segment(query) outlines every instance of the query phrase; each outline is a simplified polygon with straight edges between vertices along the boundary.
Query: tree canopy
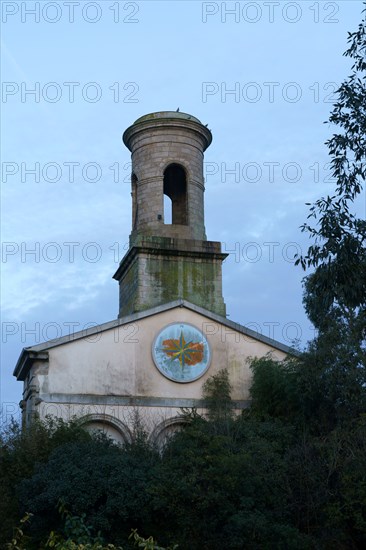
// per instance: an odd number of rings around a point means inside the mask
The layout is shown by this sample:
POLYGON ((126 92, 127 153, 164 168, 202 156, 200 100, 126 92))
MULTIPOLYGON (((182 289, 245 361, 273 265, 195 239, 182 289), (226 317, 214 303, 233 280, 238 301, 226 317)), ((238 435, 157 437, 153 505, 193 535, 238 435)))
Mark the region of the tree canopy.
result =
POLYGON ((181 412, 186 428, 170 437, 160 450, 151 445, 140 422, 131 443, 121 446, 105 437, 85 432, 76 419, 68 423, 50 418, 45 422, 35 422, 24 432, 14 422, 0 436, 0 548, 18 550, 53 548, 61 550, 126 550, 137 547, 147 550, 164 550, 156 541, 171 549, 188 550, 319 549, 351 550, 366 548, 366 396, 365 325, 366 283, 365 222, 350 211, 360 194, 366 173, 366 26, 363 20, 357 32, 349 34, 349 47, 345 54, 353 59, 352 73, 341 86, 329 122, 341 128, 327 143, 337 184, 334 195, 319 199, 311 207, 309 216, 316 226, 305 223, 302 227, 314 240, 306 255, 298 259, 298 263, 314 271, 306 277, 304 301, 307 313, 319 332, 303 353, 280 362, 269 356, 249 360, 253 375, 250 408, 234 415, 228 371, 223 370, 206 381, 203 391, 208 413, 203 416, 193 409, 181 412))

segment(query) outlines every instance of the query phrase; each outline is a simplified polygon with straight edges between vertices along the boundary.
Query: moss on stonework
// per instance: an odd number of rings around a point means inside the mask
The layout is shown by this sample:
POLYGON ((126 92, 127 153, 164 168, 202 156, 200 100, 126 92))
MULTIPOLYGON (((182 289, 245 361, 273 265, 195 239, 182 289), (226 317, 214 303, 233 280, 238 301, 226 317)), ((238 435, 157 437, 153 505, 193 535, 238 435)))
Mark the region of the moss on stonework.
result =
POLYGON ((180 299, 183 299, 225 317, 225 306, 222 295, 221 284, 221 262, 224 255, 218 256, 216 251, 218 243, 212 243, 153 236, 147 238, 139 236, 139 244, 134 244, 135 255, 132 260, 132 264, 121 281, 120 306, 120 317, 125 315, 144 310, 180 299), (212 245, 215 252, 207 252, 207 245, 212 245))
POLYGON ((146 283, 149 287, 150 298, 147 305, 151 307, 179 299, 185 299, 200 306, 225 316, 225 308, 223 300, 215 282, 218 276, 218 266, 213 263, 205 262, 197 262, 183 258, 174 261, 170 260, 151 258, 147 258, 145 266, 145 273, 146 283))

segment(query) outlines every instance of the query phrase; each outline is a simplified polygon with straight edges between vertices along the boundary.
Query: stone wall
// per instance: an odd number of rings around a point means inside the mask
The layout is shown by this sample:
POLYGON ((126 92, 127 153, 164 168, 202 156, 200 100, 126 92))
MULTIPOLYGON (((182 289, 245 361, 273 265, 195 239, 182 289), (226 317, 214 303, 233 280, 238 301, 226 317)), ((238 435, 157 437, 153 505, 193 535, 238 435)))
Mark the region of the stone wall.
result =
POLYGON ((122 261, 114 277, 120 284, 120 305, 119 318, 139 311, 143 311, 179 299, 184 299, 194 304, 225 317, 226 309, 222 293, 222 261, 228 255, 221 253, 221 243, 209 241, 200 241, 159 237, 139 237, 135 246, 131 248, 122 261))
POLYGON ((212 140, 211 132, 194 117, 183 113, 161 112, 144 116, 126 130, 122 139, 132 154, 132 231, 130 237, 130 249, 122 261, 114 277, 120 283, 120 303, 119 318, 127 315, 179 299, 184 299, 225 317, 226 311, 222 293, 222 271, 221 264, 227 255, 221 253, 221 243, 207 241, 204 224, 204 199, 203 155, 212 140), (179 204, 173 216, 179 223, 164 224, 164 174, 168 174, 165 180, 165 193, 171 198, 179 196, 179 204))
POLYGON ((134 228, 134 234, 154 235, 178 237, 192 239, 206 239, 204 223, 204 207, 203 200, 204 188, 203 165, 203 152, 211 141, 211 134, 209 130, 196 120, 175 117, 175 113, 168 112, 157 118, 143 117, 142 122, 138 121, 125 131, 123 140, 132 153, 132 173, 137 179, 136 199, 137 207, 137 222, 134 228), (164 224, 164 171, 170 164, 178 164, 186 171, 187 189, 187 225, 177 227, 173 224, 164 224))

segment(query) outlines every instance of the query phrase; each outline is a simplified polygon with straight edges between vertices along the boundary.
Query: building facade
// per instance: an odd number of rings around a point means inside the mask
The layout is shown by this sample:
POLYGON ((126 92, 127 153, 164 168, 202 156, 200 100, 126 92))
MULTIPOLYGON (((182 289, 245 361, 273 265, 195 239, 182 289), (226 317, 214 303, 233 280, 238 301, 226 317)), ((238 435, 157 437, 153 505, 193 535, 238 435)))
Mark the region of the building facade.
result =
POLYGON ((130 441, 137 412, 149 431, 151 439, 159 443, 172 431, 182 424, 181 408, 194 407, 203 411, 202 387, 207 378, 226 368, 229 374, 235 408, 239 411, 248 405, 251 374, 248 363, 248 357, 261 357, 269 353, 279 360, 292 352, 288 347, 228 320, 222 293, 222 263, 227 255, 222 253, 220 243, 207 240, 204 223, 204 189, 203 164, 204 152, 213 139, 211 133, 196 117, 183 113, 170 111, 149 114, 140 118, 124 132, 123 141, 131 152, 132 162, 131 189, 132 203, 132 226, 129 249, 113 277, 119 282, 119 318, 93 328, 23 349, 13 374, 24 384, 22 406, 24 423, 28 423, 36 416, 43 418, 49 414, 68 419, 76 416, 90 429, 101 429, 120 442, 130 441), (167 202, 171 215, 167 220, 167 202))

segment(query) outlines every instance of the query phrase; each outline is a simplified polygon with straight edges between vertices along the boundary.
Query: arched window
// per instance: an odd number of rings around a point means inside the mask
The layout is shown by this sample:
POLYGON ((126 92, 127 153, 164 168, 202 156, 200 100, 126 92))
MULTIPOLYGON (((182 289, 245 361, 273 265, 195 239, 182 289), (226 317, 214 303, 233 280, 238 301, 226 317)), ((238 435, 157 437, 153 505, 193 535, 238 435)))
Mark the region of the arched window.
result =
POLYGON ((88 431, 92 433, 101 432, 118 443, 131 443, 132 437, 130 430, 125 424, 113 416, 105 414, 94 413, 84 416, 79 419, 80 424, 88 431))
POLYGON ((159 449, 162 451, 164 447, 168 442, 171 437, 177 432, 183 429, 187 424, 187 420, 181 416, 176 417, 168 418, 156 426, 155 427, 149 437, 149 441, 159 449))
POLYGON ((172 224, 172 201, 170 197, 168 195, 164 194, 164 223, 167 224, 172 224))
POLYGON ((164 203, 164 223, 187 225, 188 221, 187 210, 187 184, 185 171, 179 164, 170 164, 164 172, 164 193, 171 201, 171 222, 167 221, 169 218, 168 211, 169 213, 169 203, 165 198, 164 203), (166 218, 166 209, 168 210, 166 218))

